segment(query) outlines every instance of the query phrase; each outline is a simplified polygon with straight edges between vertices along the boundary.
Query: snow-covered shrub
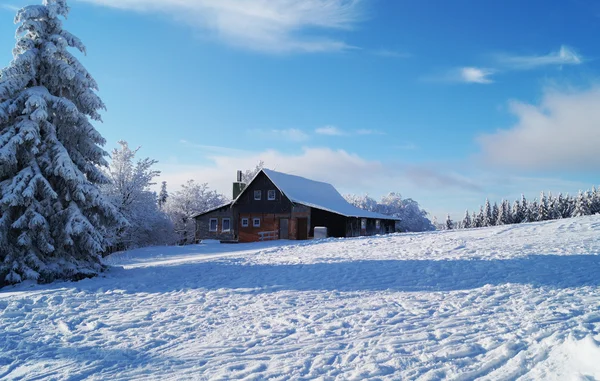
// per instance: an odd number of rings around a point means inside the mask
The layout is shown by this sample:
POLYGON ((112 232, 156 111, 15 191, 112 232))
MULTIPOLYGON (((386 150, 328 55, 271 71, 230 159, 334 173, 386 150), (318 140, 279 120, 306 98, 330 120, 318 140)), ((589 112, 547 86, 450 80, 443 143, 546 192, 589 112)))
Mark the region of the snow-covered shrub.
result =
POLYGON ((172 244, 175 240, 173 226, 167 215, 159 208, 157 196, 150 188, 154 184, 153 180, 160 175, 160 171, 154 170, 153 166, 158 162, 149 158, 141 159, 134 163, 135 157, 139 149, 131 150, 126 141, 119 141, 120 148, 113 149, 111 156, 111 163, 106 173, 111 182, 101 187, 102 191, 129 223, 128 225, 112 231, 110 236, 112 248, 122 250, 132 248, 159 245, 172 244))

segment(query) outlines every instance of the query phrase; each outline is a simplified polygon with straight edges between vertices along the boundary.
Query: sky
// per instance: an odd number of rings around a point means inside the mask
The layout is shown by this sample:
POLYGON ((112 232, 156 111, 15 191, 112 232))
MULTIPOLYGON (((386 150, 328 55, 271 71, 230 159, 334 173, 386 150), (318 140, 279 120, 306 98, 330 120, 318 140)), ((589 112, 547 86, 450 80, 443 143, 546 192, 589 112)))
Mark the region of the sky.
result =
MULTIPOLYGON (((229 196, 236 169, 250 169, 261 159, 272 169, 332 183, 342 193, 368 194, 376 198, 393 191, 416 200, 434 217, 461 219, 466 209, 478 209, 483 202, 539 196, 540 191, 573 194, 599 184, 600 148, 600 47, 595 40, 600 31, 600 3, 593 0, 532 1, 410 0, 70 0, 71 14, 63 26, 87 45, 87 56, 78 56, 97 81, 107 108, 98 129, 107 140, 106 151, 112 150, 121 139, 141 148, 138 155, 159 160, 158 168, 172 193, 189 179, 205 183, 229 196)), ((13 21, 16 10, 35 1, 11 0, 0 2, 0 67, 11 63, 15 29, 13 21)))

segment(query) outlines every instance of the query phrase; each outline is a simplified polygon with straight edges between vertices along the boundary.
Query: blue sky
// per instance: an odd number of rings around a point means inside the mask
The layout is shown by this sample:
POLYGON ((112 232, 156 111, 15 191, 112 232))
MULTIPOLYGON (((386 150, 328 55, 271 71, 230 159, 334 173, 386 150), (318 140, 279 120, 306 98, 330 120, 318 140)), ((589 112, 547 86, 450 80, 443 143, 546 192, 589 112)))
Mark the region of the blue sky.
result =
MULTIPOLYGON (((596 41, 600 26, 600 3, 591 0, 478 2, 472 1, 296 0, 182 0, 175 2, 152 0, 71 0, 72 13, 64 26, 87 44, 88 55, 80 58, 99 83, 101 96, 109 108, 99 129, 107 139, 107 150, 113 149, 120 138, 142 148, 141 154, 157 159, 172 192, 189 178, 208 183, 228 195, 236 169, 250 168, 261 158, 271 168, 333 183, 341 192, 364 193, 377 197, 392 190, 419 201, 432 215, 462 217, 465 209, 477 208, 485 200, 515 199, 523 192, 532 199, 542 191, 574 193, 600 183, 597 176, 600 159, 600 91, 598 84, 600 48, 596 41)), ((12 22, 16 8, 32 2, 13 0, 0 3, 0 65, 10 62, 15 28, 12 22)))

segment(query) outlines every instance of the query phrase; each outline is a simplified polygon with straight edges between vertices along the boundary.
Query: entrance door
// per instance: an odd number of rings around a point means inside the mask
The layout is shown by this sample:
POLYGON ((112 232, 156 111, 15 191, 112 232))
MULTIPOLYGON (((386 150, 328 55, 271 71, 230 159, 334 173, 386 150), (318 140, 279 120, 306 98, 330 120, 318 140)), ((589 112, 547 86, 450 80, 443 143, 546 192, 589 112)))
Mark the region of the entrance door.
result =
POLYGON ((279 239, 289 239, 289 219, 280 219, 279 230, 279 239))
POLYGON ((297 239, 300 240, 307 240, 308 238, 308 219, 306 218, 298 218, 297 223, 297 230, 298 228, 297 235, 297 239))

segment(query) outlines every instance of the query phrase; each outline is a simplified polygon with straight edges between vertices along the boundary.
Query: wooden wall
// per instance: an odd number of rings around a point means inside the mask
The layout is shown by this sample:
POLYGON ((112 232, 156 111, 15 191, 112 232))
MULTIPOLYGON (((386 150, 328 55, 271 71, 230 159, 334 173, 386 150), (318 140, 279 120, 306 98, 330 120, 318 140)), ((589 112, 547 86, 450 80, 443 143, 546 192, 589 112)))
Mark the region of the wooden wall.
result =
POLYGON ((207 239, 226 241, 236 240, 238 238, 237 231, 237 219, 234 212, 230 206, 227 206, 197 217, 196 218, 196 226, 195 237, 196 241, 207 239), (222 221, 225 217, 230 219, 230 232, 222 232, 222 221), (218 220, 217 232, 210 232, 210 220, 214 218, 218 220))

